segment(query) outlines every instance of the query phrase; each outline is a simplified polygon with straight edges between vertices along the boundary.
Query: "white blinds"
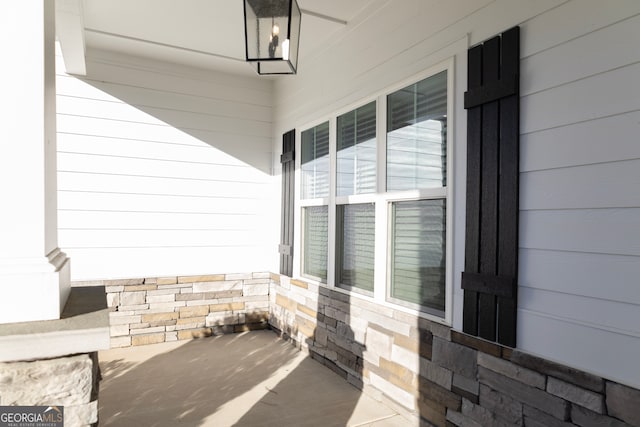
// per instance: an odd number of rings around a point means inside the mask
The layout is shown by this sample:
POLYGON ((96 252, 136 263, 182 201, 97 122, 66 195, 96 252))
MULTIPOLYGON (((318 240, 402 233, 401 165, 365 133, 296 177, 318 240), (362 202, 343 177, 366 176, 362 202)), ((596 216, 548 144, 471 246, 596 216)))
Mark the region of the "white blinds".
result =
POLYGON ((304 233, 303 231, 303 273, 326 281, 327 275, 327 257, 328 235, 328 206, 312 206, 303 208, 304 233))
POLYGON ((357 288, 372 292, 374 283, 375 210, 375 206, 371 204, 356 204, 352 205, 338 205, 337 218, 338 223, 337 230, 337 262, 338 284, 357 288))
POLYGON ((301 137, 302 193, 302 199, 308 199, 327 197, 329 194, 329 121, 302 132, 301 137))
POLYGON ((444 315, 445 291, 445 282, 446 204, 444 199, 408 201, 392 203, 392 210, 391 298, 421 305, 434 311, 434 314, 444 315))
POLYGON ((376 186, 376 103, 372 102, 366 105, 342 115, 337 118, 337 195, 342 196, 375 192, 376 186))
POLYGON ((387 191, 441 187, 446 185, 446 126, 447 104, 447 73, 444 71, 387 96, 387 191))

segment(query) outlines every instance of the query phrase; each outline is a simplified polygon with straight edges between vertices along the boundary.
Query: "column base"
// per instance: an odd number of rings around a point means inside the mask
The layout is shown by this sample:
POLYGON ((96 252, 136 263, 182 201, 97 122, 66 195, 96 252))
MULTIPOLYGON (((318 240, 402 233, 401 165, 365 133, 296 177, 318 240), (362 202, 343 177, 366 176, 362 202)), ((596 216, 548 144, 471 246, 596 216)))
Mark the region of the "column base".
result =
POLYGON ((0 259, 0 324, 33 321, 59 319, 70 292, 70 259, 57 247, 45 257, 37 258, 0 259))

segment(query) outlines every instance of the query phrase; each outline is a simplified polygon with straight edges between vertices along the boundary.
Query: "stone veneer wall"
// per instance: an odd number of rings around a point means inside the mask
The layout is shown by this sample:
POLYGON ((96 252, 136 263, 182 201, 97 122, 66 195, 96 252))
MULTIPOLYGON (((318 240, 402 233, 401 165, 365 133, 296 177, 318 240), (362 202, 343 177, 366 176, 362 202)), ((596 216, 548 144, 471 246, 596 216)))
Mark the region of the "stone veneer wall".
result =
POLYGON ((310 283, 272 274, 270 297, 270 325, 319 361, 368 394, 390 405, 418 425, 420 416, 435 426, 519 426, 550 427, 558 426, 609 427, 640 426, 640 391, 581 371, 452 330, 447 326, 310 283))
POLYGON ((0 363, 0 406, 64 406, 64 426, 75 427, 97 425, 98 419, 98 384, 100 377, 97 353, 90 353, 50 359, 25 362, 6 362, 0 363))
POLYGON ((74 282, 74 286, 101 285, 105 286, 110 314, 111 347, 123 347, 172 341, 229 333, 268 328, 269 293, 270 273, 249 273, 247 274, 223 274, 192 276, 179 276, 81 282, 74 282))

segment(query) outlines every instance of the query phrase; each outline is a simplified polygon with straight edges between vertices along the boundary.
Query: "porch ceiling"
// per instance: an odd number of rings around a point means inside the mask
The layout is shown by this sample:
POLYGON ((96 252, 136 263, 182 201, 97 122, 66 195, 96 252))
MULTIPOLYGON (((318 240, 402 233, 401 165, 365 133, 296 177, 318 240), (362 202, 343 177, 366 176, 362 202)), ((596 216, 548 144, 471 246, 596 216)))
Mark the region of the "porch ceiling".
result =
MULTIPOLYGON (((74 19, 58 19, 58 35, 67 63, 72 57, 84 56, 82 44, 77 41, 82 39, 86 52, 98 49, 242 75, 255 75, 253 68, 244 61, 243 1, 236 0, 62 0, 65 10, 74 10, 74 19)), ((300 48, 300 61, 319 49, 331 39, 338 36, 355 22, 364 19, 384 4, 387 0, 297 0, 303 13, 300 48)), ((62 6, 58 6, 58 17, 62 6)))

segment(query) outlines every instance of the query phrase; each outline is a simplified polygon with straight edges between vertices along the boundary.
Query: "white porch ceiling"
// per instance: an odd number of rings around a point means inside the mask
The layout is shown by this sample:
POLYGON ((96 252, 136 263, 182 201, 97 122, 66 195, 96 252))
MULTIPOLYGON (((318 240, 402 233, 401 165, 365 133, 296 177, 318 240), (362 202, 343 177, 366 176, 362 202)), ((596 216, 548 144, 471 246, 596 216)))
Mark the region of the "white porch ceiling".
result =
MULTIPOLYGON (((76 1, 81 12, 79 18, 74 22, 76 37, 83 37, 86 50, 97 49, 117 52, 135 56, 243 75, 255 75, 254 69, 244 61, 244 43, 243 0, 63 0, 67 3, 76 1)), ((316 50, 360 20, 384 4, 387 0, 297 0, 303 12, 300 47, 300 64, 316 50)), ((69 33, 68 22, 58 22, 58 34, 69 33)), ((63 43, 62 50, 71 49, 71 43, 63 43)))

